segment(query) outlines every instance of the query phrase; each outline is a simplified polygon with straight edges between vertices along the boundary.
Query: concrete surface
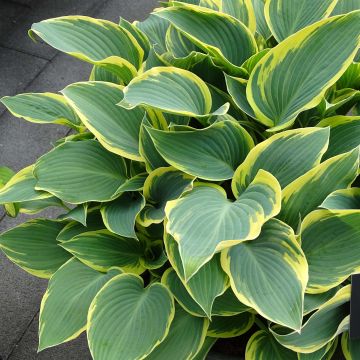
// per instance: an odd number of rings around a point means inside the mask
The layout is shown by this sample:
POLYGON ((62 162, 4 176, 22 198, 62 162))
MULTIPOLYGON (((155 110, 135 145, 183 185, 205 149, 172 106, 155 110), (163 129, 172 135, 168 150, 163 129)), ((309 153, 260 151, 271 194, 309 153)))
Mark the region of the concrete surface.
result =
MULTIPOLYGON (((156 0, 0 0, 0 97, 23 92, 42 92, 47 91, 56 92, 73 82, 87 79, 90 71, 89 65, 53 50, 45 44, 33 43, 26 33, 33 23, 47 18, 71 14, 88 15, 117 22, 120 16, 130 20, 143 19, 156 5, 156 0)), ((86 360, 91 358, 87 348, 85 336, 71 342, 36 354, 37 346, 38 311, 42 295, 46 288, 47 282, 29 275, 6 259, 4 255, 0 254, 0 360, 31 360, 35 359, 46 360, 86 360)), ((32 163, 41 155, 51 148, 51 143, 67 134, 68 128, 54 125, 37 125, 15 118, 0 104, 0 166, 5 165, 18 170, 32 163)), ((24 216, 14 219, 8 217, 0 210, 0 233, 24 221, 24 216)), ((55 216, 55 211, 47 211, 46 216, 55 216)))

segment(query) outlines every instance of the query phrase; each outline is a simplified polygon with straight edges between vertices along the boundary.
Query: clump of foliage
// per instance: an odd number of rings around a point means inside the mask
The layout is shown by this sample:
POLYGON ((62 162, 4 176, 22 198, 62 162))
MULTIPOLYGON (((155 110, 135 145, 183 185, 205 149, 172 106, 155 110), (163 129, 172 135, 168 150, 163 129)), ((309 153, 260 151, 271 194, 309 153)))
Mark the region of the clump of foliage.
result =
POLYGON ((70 84, 58 94, 33 92, 1 99, 12 114, 32 122, 61 124, 74 130, 35 163, 15 174, 6 167, 1 168, 0 199, 8 214, 38 213, 50 205, 65 209, 58 219, 32 219, 0 235, 0 248, 13 262, 35 276, 51 279, 41 305, 39 327, 39 351, 75 338, 85 330, 94 360, 173 359, 203 359, 217 339, 243 336, 245 359, 331 359, 340 346, 347 359, 360 359, 360 342, 349 339, 349 276, 360 270, 360 190, 357 186, 359 166, 360 120, 360 67, 358 57, 360 30, 360 1, 337 0, 200 0, 183 2, 167 1, 144 21, 131 23, 123 19, 117 24, 81 16, 67 16, 34 23, 29 36, 94 65, 89 81, 70 84))

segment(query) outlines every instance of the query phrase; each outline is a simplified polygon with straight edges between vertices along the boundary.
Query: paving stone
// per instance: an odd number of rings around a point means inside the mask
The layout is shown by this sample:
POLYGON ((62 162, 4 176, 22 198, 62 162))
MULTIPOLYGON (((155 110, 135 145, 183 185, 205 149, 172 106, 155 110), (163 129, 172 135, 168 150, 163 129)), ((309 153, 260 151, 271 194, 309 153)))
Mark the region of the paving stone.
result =
POLYGON ((11 33, 11 29, 15 27, 20 19, 25 16, 30 12, 30 8, 23 5, 19 3, 9 2, 2 0, 0 0, 0 34, 5 34, 9 35, 11 33))
MULTIPOLYGON (((58 139, 66 135, 69 129, 63 126, 51 124, 47 125, 30 123, 22 119, 15 118, 8 111, 0 117, 0 164, 7 166, 17 171, 30 164, 34 163, 38 157, 42 155, 51 148, 53 143, 58 139)), ((84 80, 88 78, 91 68, 88 64, 73 58, 65 54, 58 54, 26 89, 26 92, 43 92, 47 91, 54 92, 61 90, 67 85, 73 82, 84 80)))
POLYGON ((51 143, 64 136, 68 130, 64 127, 60 127, 55 125, 45 125, 33 124, 14 117, 7 112, 1 117, 0 128, 0 163, 16 171, 17 171, 33 163, 42 155, 47 151, 51 149, 51 143))
POLYGON ((37 354, 38 338, 38 314, 24 335, 20 343, 15 348, 8 360, 47 360, 51 359, 62 360, 91 360, 91 356, 87 344, 85 332, 78 338, 67 343, 59 345, 55 347, 47 349, 37 354))
POLYGON ((120 17, 122 17, 130 21, 139 20, 145 19, 148 15, 154 8, 158 6, 158 0, 111 0, 104 6, 100 6, 97 13, 95 15, 96 17, 113 21, 117 23, 120 17))
MULTIPOLYGON (((47 280, 35 277, 29 274, 8 260, 4 254, 0 251, 0 340, 0 358, 6 359, 9 354, 17 342, 30 324, 34 316, 39 309, 42 296, 47 286, 47 280)), ((21 214, 16 218, 5 217, 0 223, 0 233, 22 223, 30 218, 40 217, 55 218, 62 212, 57 208, 49 208, 41 213, 36 215, 28 216, 21 214)))
MULTIPOLYGON (((0 256, 0 302, 1 306, 0 317, 0 356, 5 360, 20 337, 31 322, 39 307, 42 295, 46 288, 46 281, 33 277, 22 270, 12 263, 1 253, 0 256)), ((5 218, 0 224, 0 232, 1 232, 19 222, 15 219, 5 218)))
MULTIPOLYGON (((6 95, 13 95, 17 93, 23 92, 25 88, 31 80, 37 76, 47 63, 47 60, 46 60, 22 53, 15 50, 0 47, 0 98, 6 95)), ((4 111, 4 107, 0 104, 0 115, 4 111)))
POLYGON ((30 7, 33 2, 34 4, 34 0, 11 0, 13 3, 25 5, 25 6, 30 7))
POLYGON ((84 61, 81 61, 66 54, 62 53, 58 53, 47 65, 46 67, 28 87, 26 91, 37 92, 45 92, 43 91, 57 92, 61 90, 66 86, 74 82, 88 80, 92 66, 84 61))
POLYGON ((46 19, 60 16, 81 14, 80 15, 92 15, 92 10, 105 2, 105 0, 82 0, 78 1, 70 0, 48 0, 37 0, 31 2, 31 11, 21 16, 18 20, 17 26, 10 32, 4 33, 0 33, 0 45, 10 48, 16 49, 23 52, 49 59, 53 58, 57 51, 45 44, 41 45, 39 43, 35 43, 28 37, 27 32, 33 23, 46 19))

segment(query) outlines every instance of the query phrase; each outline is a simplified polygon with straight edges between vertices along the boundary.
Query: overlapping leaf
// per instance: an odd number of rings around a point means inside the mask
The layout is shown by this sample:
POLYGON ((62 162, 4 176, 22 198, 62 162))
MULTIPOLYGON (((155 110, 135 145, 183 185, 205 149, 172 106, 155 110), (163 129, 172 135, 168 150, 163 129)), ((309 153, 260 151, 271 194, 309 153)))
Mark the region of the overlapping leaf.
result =
POLYGON ((329 130, 325 129, 309 128, 284 131, 275 135, 260 143, 252 149, 244 161, 236 170, 232 182, 232 190, 235 196, 239 196, 244 191, 254 178, 260 169, 266 170, 275 176, 283 188, 296 179, 320 163, 321 158, 328 146, 329 130))
POLYGON ((58 234, 64 225, 60 222, 48 219, 37 219, 30 220, 14 228, 7 231, 0 235, 0 248, 10 260, 31 274, 43 278, 50 278, 55 273, 58 268, 71 258, 71 254, 59 247, 56 239, 58 234))
MULTIPOLYGON (((187 116, 200 117, 209 116, 212 108, 212 101, 211 94, 205 82, 200 78, 191 72, 181 69, 173 67, 163 67, 155 67, 132 80, 127 87, 123 89, 124 96, 119 105, 127 109, 132 109, 139 105, 152 107, 167 112, 187 116), (160 82, 161 86, 157 86, 160 82), (167 96, 171 93, 171 97, 167 96)), ((214 113, 216 114, 225 114, 229 106, 225 104, 214 113)))
POLYGON ((143 60, 144 52, 137 42, 135 38, 130 32, 114 23, 104 20, 99 20, 84 16, 66 16, 46 20, 33 24, 29 34, 34 38, 34 33, 54 48, 96 65, 103 67, 117 76, 125 83, 129 82, 136 74, 143 60))
MULTIPOLYGON (((186 274, 181 259, 179 251, 179 247, 177 243, 171 235, 165 233, 164 238, 166 251, 170 262, 180 280, 182 281, 185 288, 188 293, 199 306, 203 310, 201 311, 187 299, 182 295, 184 307, 190 309, 190 312, 202 315, 202 311, 210 318, 212 313, 212 309, 217 298, 223 294, 229 285, 227 277, 220 265, 220 257, 216 255, 209 261, 194 275, 190 279, 186 279, 186 274)), ((183 289, 179 288, 175 292, 181 291, 183 294, 183 289)), ((174 285, 170 285, 170 289, 173 288, 174 285)), ((176 277, 173 281, 177 281, 176 277)))
POLYGON ((256 115, 257 119, 273 131, 283 129, 291 125, 300 112, 314 107, 320 103, 326 90, 338 80, 355 57, 359 44, 360 29, 358 25, 360 18, 360 11, 356 11, 346 15, 328 18, 305 28, 283 41, 277 46, 268 52, 259 62, 251 74, 247 90, 247 97, 256 115), (307 74, 302 76, 297 74, 307 74), (344 37, 348 40, 343 41, 344 37))
POLYGON ((40 310, 39 327, 39 351, 58 344, 72 340, 85 330, 87 322, 87 315, 90 304, 96 294, 106 282, 115 276, 121 273, 121 269, 112 269, 106 274, 98 272, 86 266, 74 258, 72 258, 59 269, 50 280, 48 287, 43 297, 40 310))
POLYGON ((335 116, 333 117, 327 118, 321 121, 317 126, 324 127, 330 126, 330 131, 329 146, 323 158, 326 159, 334 156, 351 150, 360 145, 359 137, 360 135, 360 116, 335 116))
POLYGON ((112 267, 118 267, 122 269, 126 272, 137 273, 142 273, 144 270, 140 259, 144 256, 144 250, 140 242, 132 238, 121 237, 106 230, 97 230, 83 233, 72 238, 72 239, 62 243, 61 247, 71 253, 81 261, 92 268, 99 271, 106 272, 112 267))
POLYGON ((330 289, 340 284, 350 275, 359 271, 360 267, 358 243, 358 239, 360 228, 360 210, 318 210, 309 214, 304 220, 301 227, 301 235, 302 247, 309 264, 309 281, 307 287, 307 292, 312 293, 320 293, 330 289))
POLYGON ((51 123, 67 125, 75 128, 81 125, 81 121, 65 100, 64 97, 58 94, 48 93, 27 93, 9 97, 10 96, 4 97, 0 100, 14 116, 23 118, 28 121, 41 124, 51 123))
POLYGON ((123 274, 115 277, 106 284, 96 296, 90 306, 87 329, 89 348, 94 359, 118 360, 119 356, 126 359, 142 359, 147 356, 164 340, 168 333, 174 317, 175 308, 171 294, 163 285, 156 283, 144 288, 143 280, 135 275, 123 274), (141 323, 141 328, 137 325, 141 323))
POLYGON ((165 214, 165 207, 167 202, 178 198, 185 192, 191 190, 193 185, 194 177, 186 174, 172 167, 161 167, 150 173, 145 182, 144 185, 143 193, 147 203, 139 215, 138 222, 144 226, 148 226, 153 223, 160 223, 164 220, 165 214))
POLYGON ((245 158, 253 146, 253 141, 247 131, 237 123, 232 121, 221 121, 203 129, 187 129, 183 131, 163 131, 157 130, 147 127, 146 129, 150 134, 156 148, 163 158, 174 167, 194 176, 209 180, 221 180, 230 179, 233 175, 236 168, 245 158))
POLYGON ((137 238, 134 227, 136 218, 145 205, 145 201, 144 197, 140 194, 135 193, 133 194, 128 193, 124 193, 112 202, 104 204, 101 209, 102 218, 106 227, 112 232, 121 236, 133 238, 137 238))
POLYGON ((106 151, 97 141, 91 140, 76 142, 65 142, 40 158, 37 162, 34 169, 34 174, 37 180, 35 189, 48 191, 63 200, 72 203, 80 203, 88 201, 106 201, 110 200, 115 196, 118 189, 126 180, 126 168, 124 159, 106 151))
POLYGON ((278 217, 291 226, 296 230, 300 219, 302 219, 309 213, 320 205, 330 193, 336 190, 346 188, 350 186, 357 176, 359 165, 359 151, 356 149, 350 152, 333 157, 322 163, 298 178, 288 185, 282 192, 282 209, 278 217))
POLYGON ((349 312, 350 286, 346 286, 338 291, 334 296, 320 307, 303 325, 300 332, 294 331, 289 333, 287 329, 273 328, 271 331, 276 340, 283 346, 296 352, 307 353, 311 353, 320 349, 335 338, 339 334, 348 329, 349 323, 349 312))
POLYGON ((228 14, 192 5, 187 5, 183 4, 163 9, 154 13, 155 15, 167 20, 199 47, 208 53, 226 70, 234 74, 243 74, 244 72, 240 65, 258 50, 254 37, 248 28, 240 21, 228 14), (233 46, 234 42, 240 46, 233 46), (221 27, 222 31, 217 30, 221 27))
POLYGON ((303 301, 305 289, 308 279, 308 266, 305 256, 290 227, 278 220, 273 219, 268 221, 263 227, 260 236, 254 240, 244 242, 225 250, 222 254, 222 266, 229 276, 233 291, 241 302, 253 308, 264 317, 276 323, 295 329, 300 329, 303 315, 303 301))
POLYGON ((83 82, 72 84, 65 88, 62 92, 71 105, 76 111, 85 125, 97 138, 102 145, 108 150, 114 153, 133 160, 142 161, 141 157, 139 153, 139 134, 140 128, 144 115, 144 111, 140 109, 126 110, 116 105, 123 98, 123 87, 115 84, 104 82, 83 82))
POLYGON ((184 268, 185 279, 189 279, 207 262, 211 259, 216 252, 227 247, 232 246, 246 240, 253 240, 259 235, 263 224, 280 211, 280 186, 276 179, 268 172, 260 170, 254 180, 240 197, 233 202, 228 200, 226 193, 223 188, 215 184, 197 183, 193 190, 179 199, 168 202, 165 210, 168 221, 166 228, 167 232, 173 236, 179 245, 179 251, 184 268), (207 227, 210 222, 213 227, 207 227))
POLYGON ((204 342, 209 323, 208 319, 202 318, 194 317, 189 314, 180 307, 178 306, 175 310, 175 315, 170 327, 169 332, 165 340, 152 351, 146 358, 150 360, 167 360, 176 354, 176 358, 180 360, 185 360, 192 359, 196 353, 197 354, 204 342))
POLYGON ((307 26, 325 18, 331 14, 339 0, 326 0, 320 1, 304 0, 296 1, 296 2, 289 0, 268 0, 265 4, 265 14, 267 22, 274 36, 279 43, 286 38, 307 26))

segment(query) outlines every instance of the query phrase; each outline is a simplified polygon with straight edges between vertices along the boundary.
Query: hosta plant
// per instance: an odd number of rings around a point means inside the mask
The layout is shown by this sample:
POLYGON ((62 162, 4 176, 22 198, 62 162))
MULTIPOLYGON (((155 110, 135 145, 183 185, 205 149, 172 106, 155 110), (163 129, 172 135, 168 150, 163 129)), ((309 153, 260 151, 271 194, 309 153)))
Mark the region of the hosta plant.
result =
POLYGON ((72 130, 38 161, 15 174, 4 166, 0 171, 0 200, 10 217, 22 213, 36 214, 53 205, 62 210, 58 219, 34 218, 0 235, 0 247, 8 258, 32 275, 50 280, 41 304, 39 326, 39 351, 71 340, 86 330, 90 350, 94 360, 175 359, 203 359, 218 339, 239 338, 237 352, 248 360, 337 359, 342 350, 347 360, 360 359, 360 342, 349 338, 350 275, 360 271, 360 190, 358 181, 360 133, 360 67, 358 54, 360 33, 360 4, 358 0, 196 0, 163 2, 145 21, 131 23, 121 18, 119 24, 82 16, 67 16, 42 21, 31 26, 30 36, 93 65, 88 81, 71 84, 58 93, 27 93, 1 99, 12 114, 32 122, 67 126, 72 130))

